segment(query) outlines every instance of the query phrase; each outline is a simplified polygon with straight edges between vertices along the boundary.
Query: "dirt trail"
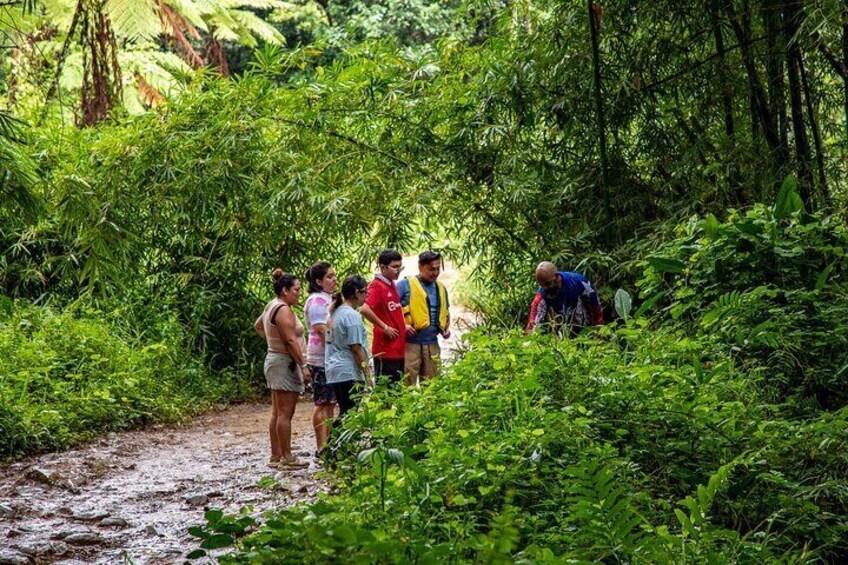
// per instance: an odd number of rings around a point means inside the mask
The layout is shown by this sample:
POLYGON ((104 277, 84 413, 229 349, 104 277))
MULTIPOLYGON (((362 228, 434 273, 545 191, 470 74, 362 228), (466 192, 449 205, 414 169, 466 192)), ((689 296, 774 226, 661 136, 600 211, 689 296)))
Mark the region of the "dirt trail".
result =
POLYGON ((245 404, 199 417, 183 427, 171 427, 112 434, 78 450, 30 458, 0 469, 0 564, 59 563, 172 563, 182 561, 183 554, 197 548, 197 540, 186 533, 189 526, 202 524, 204 508, 219 508, 232 513, 252 504, 252 514, 312 498, 322 486, 317 463, 310 455, 315 449, 311 422, 312 402, 300 402, 293 423, 293 451, 311 462, 307 470, 281 473, 266 466, 269 454, 267 428, 270 405, 245 404), (276 476, 278 488, 262 489, 256 483, 265 476, 276 476))

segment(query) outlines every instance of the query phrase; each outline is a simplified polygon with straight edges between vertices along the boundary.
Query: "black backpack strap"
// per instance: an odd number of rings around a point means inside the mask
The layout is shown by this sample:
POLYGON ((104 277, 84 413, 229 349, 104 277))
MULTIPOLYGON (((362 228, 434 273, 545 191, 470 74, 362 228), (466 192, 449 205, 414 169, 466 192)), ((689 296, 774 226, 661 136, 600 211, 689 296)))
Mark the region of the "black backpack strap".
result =
POLYGON ((271 315, 269 319, 270 320, 270 324, 276 326, 276 316, 281 308, 284 307, 284 304, 279 304, 272 310, 271 315))

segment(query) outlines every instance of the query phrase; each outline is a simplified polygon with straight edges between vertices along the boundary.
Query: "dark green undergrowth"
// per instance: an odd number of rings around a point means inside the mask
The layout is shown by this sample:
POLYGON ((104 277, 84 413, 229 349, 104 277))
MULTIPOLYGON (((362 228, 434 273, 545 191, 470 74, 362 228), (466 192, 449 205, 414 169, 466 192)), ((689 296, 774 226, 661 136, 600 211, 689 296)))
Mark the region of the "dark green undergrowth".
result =
POLYGON ((248 390, 227 373, 210 371, 180 343, 180 327, 163 320, 142 339, 121 323, 119 316, 78 308, 63 311, 0 298, 0 432, 0 457, 68 447, 107 431, 128 429, 156 422, 171 422, 209 407, 213 403, 236 398, 245 394, 248 390))
MULTIPOLYGON (((473 333, 466 355, 426 388, 371 393, 346 420, 337 440, 336 492, 315 503, 270 514, 263 525, 220 561, 227 563, 624 563, 700 563, 845 562, 848 557, 848 409, 846 405, 846 328, 845 231, 837 221, 758 207, 746 212, 732 212, 724 224, 712 218, 682 225, 678 237, 644 259, 638 310, 616 324, 588 331, 576 340, 499 331, 473 333)), ((230 543, 246 524, 213 513, 206 529, 194 531, 209 549, 230 543)))

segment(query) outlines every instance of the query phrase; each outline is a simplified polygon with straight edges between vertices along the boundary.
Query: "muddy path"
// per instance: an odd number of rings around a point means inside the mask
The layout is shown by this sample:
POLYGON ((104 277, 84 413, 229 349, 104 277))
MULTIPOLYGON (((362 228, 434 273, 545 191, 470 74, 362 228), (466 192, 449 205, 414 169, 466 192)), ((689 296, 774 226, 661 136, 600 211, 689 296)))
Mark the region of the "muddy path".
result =
POLYGON ((310 461, 309 469, 282 472, 269 468, 267 427, 270 405, 244 404, 198 417, 185 425, 111 434, 77 450, 29 458, 0 468, 0 564, 65 563, 180 563, 187 552, 197 548, 197 540, 186 533, 189 526, 202 524, 204 508, 219 508, 231 514, 251 505, 251 515, 313 498, 318 490, 326 489, 316 460, 311 455, 315 448, 311 422, 312 402, 305 400, 298 405, 293 423, 293 452, 310 461), (261 488, 257 483, 265 476, 275 477, 277 486, 261 488))

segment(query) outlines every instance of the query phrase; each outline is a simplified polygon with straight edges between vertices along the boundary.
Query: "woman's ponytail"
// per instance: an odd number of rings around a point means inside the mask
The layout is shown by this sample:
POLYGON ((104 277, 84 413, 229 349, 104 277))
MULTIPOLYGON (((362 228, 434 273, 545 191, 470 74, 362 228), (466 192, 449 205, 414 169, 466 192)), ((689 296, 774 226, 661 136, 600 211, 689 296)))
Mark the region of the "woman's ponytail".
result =
POLYGON ((343 303, 344 299, 342 295, 341 291, 338 291, 333 294, 332 298, 332 302, 329 308, 330 315, 343 303))
POLYGON ((330 314, 341 305, 344 300, 352 298, 356 293, 358 291, 364 291, 367 287, 367 283, 364 278, 359 275, 354 274, 347 277, 342 284, 340 292, 336 292, 333 296, 333 302, 330 308, 330 314))

